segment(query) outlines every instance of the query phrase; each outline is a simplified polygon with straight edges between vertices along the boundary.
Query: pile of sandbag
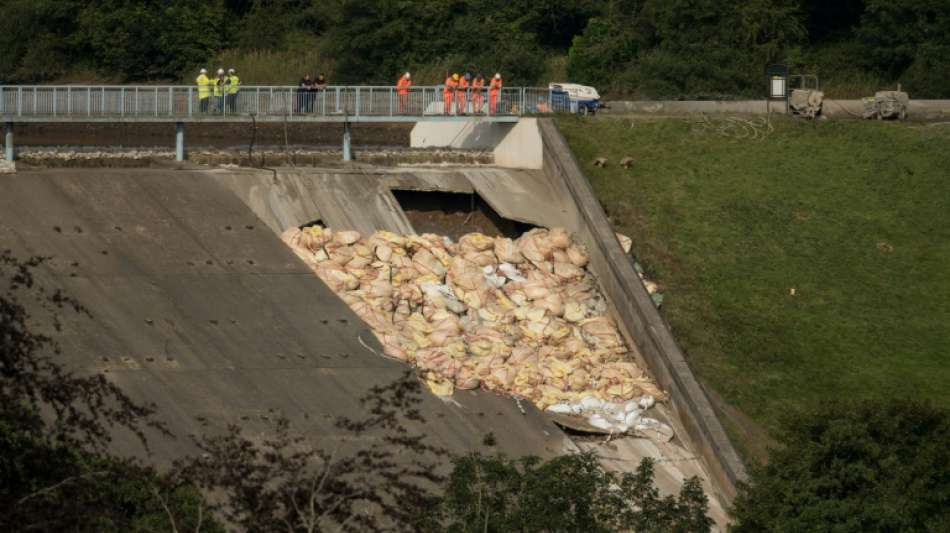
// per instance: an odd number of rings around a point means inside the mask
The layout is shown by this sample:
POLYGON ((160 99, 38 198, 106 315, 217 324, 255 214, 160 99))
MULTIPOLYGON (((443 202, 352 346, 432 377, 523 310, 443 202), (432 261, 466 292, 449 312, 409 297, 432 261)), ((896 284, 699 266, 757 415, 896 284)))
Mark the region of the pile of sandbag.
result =
POLYGON ((435 394, 447 395, 458 389, 484 388, 529 399, 542 409, 552 405, 576 402, 589 397, 620 404, 647 395, 661 400, 665 396, 645 373, 625 356, 627 350, 592 276, 585 268, 589 258, 583 246, 573 242, 566 229, 533 229, 515 240, 470 233, 457 241, 431 234, 405 236, 381 230, 364 239, 358 232, 334 230, 316 225, 284 232, 283 239, 372 329, 384 347, 384 354, 417 366, 435 394))

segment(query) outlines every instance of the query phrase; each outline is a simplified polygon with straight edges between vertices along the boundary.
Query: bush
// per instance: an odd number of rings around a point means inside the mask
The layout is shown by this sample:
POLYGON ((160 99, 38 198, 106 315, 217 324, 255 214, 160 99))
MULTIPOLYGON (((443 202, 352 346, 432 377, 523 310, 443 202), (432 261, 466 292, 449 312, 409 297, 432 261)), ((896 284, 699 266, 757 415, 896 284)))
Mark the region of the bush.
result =
POLYGON ((784 424, 779 440, 784 446, 771 452, 769 464, 751 469, 750 485, 741 488, 733 510, 735 532, 801 531, 949 531, 950 525, 950 413, 920 402, 906 401, 891 403, 870 401, 856 404, 840 403, 791 416, 784 424))

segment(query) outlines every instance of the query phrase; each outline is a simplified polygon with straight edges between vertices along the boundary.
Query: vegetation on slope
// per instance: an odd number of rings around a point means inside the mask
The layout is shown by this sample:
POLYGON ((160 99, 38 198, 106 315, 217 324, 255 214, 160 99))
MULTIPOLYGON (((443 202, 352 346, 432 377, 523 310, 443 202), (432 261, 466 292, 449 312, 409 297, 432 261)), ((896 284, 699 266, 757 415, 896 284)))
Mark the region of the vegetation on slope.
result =
POLYGON ((891 400, 904 397, 929 400, 949 408, 950 353, 950 213, 947 208, 950 128, 890 123, 771 120, 775 130, 764 140, 727 138, 695 118, 639 121, 606 118, 594 120, 564 119, 559 123, 617 229, 634 238, 634 252, 650 274, 661 283, 667 296, 662 310, 698 375, 729 402, 773 433, 785 412, 815 407, 836 398, 891 400), (635 158, 633 169, 625 170, 616 163, 625 155, 635 158), (595 156, 611 160, 605 169, 590 165, 595 156))

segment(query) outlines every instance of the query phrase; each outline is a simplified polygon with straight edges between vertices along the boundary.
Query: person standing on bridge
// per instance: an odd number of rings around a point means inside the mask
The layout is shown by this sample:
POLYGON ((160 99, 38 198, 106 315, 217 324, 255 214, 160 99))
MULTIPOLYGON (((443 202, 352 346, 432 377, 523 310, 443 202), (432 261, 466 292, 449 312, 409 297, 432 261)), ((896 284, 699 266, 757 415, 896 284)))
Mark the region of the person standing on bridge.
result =
POLYGON ((467 73, 458 81, 458 89, 456 93, 457 114, 462 115, 466 114, 467 94, 470 88, 471 74, 467 73))
POLYGON ((325 94, 328 84, 325 73, 320 73, 312 85, 312 91, 314 95, 314 105, 317 109, 318 114, 325 112, 325 94))
POLYGON ((196 80, 199 103, 199 111, 206 114, 209 110, 209 106, 211 93, 211 81, 207 75, 207 70, 202 68, 196 80))
POLYGON ((501 77, 500 73, 496 73, 492 79, 489 86, 489 114, 492 115, 496 114, 497 110, 497 105, 499 94, 503 87, 502 77, 501 77))
POLYGON ((298 84, 298 88, 296 102, 296 110, 301 113, 304 113, 308 112, 310 94, 313 87, 313 81, 310 74, 306 74, 300 81, 298 84))
POLYGON ((240 80, 234 68, 230 68, 228 71, 227 82, 228 82, 227 89, 227 111, 231 113, 236 112, 238 95, 240 80))
POLYGON ((484 99, 484 89, 485 81, 482 74, 478 73, 472 83, 472 98, 473 114, 481 114, 483 109, 484 99))
POLYGON ((225 72, 223 68, 219 68, 217 72, 217 78, 212 83, 213 94, 215 98, 215 112, 223 112, 224 108, 224 100, 227 82, 225 72))
POLYGON ((444 115, 450 115, 452 110, 452 99, 458 87, 459 77, 458 73, 455 73, 445 79, 445 86, 443 90, 444 110, 444 115))
POLYGON ((405 72, 402 77, 398 80, 396 86, 398 101, 398 114, 406 114, 408 110, 410 88, 412 84, 411 80, 411 76, 409 72, 405 72))

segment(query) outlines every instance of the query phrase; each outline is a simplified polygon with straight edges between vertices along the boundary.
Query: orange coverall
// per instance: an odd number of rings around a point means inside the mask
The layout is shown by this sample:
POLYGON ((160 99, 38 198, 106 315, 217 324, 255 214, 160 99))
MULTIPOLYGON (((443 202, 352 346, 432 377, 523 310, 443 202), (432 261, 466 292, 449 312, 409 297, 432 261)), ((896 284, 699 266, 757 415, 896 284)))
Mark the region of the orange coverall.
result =
POLYGON ((451 114, 452 104, 452 100, 454 93, 458 86, 458 82, 450 76, 445 80, 445 87, 443 91, 444 109, 444 114, 451 114))

